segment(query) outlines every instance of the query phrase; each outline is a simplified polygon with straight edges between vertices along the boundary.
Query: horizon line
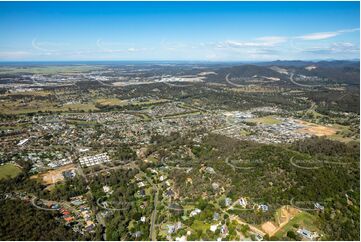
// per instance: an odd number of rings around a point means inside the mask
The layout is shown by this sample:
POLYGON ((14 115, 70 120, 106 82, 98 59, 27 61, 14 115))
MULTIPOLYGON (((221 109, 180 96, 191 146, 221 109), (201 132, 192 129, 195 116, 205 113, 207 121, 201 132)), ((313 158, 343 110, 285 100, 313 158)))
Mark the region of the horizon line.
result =
POLYGON ((287 61, 291 61, 310 62, 314 62, 329 61, 327 62, 336 61, 360 61, 360 58, 346 59, 331 59, 327 58, 329 59, 285 59, 263 60, 0 60, 0 63, 10 63, 33 62, 198 62, 221 63, 236 63, 234 62, 243 63, 259 63, 266 62, 287 61))

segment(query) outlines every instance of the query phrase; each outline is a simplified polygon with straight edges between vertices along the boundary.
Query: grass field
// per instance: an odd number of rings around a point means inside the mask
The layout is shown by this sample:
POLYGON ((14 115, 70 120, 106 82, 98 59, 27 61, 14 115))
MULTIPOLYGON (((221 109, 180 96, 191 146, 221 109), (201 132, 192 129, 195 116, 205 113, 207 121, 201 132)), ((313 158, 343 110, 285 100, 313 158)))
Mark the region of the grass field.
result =
POLYGON ((170 100, 164 99, 153 99, 155 100, 143 101, 135 101, 130 103, 130 104, 135 105, 145 105, 158 104, 167 102, 170 100))
POLYGON ((352 133, 349 126, 346 126, 337 124, 333 124, 332 127, 338 130, 337 131, 337 132, 329 137, 330 139, 335 140, 342 142, 347 142, 345 143, 355 140, 355 141, 359 141, 358 139, 354 139, 350 137, 344 137, 352 133))
POLYGON ((66 104, 62 106, 58 106, 54 103, 50 101, 45 100, 41 100, 26 102, 22 102, 18 100, 16 101, 12 101, 4 102, 0 104, 0 114, 17 114, 34 113, 39 111, 46 112, 51 111, 55 112, 78 111, 84 110, 85 111, 94 110, 98 110, 93 103, 66 104))
POLYGON ((274 124, 278 124, 282 122, 281 121, 277 119, 273 116, 263 116, 265 117, 261 117, 247 120, 247 121, 256 123, 270 125, 274 124))
POLYGON ((107 106, 123 106, 128 104, 128 101, 126 100, 122 100, 115 98, 105 98, 103 99, 98 99, 96 100, 96 104, 107 106))
POLYGON ((309 213, 303 211, 298 214, 283 227, 273 236, 279 239, 286 235, 289 230, 296 230, 295 225, 301 228, 305 228, 311 231, 319 231, 317 225, 316 217, 309 213))
POLYGON ((204 221, 194 220, 193 225, 192 223, 191 227, 194 231, 201 230, 204 232, 206 232, 209 228, 210 230, 210 225, 206 223, 202 222, 204 221))
POLYGON ((17 176, 17 175, 21 173, 21 169, 18 167, 12 164, 6 164, 1 166, 0 167, 0 180, 3 179, 5 179, 9 177, 12 178, 17 176))

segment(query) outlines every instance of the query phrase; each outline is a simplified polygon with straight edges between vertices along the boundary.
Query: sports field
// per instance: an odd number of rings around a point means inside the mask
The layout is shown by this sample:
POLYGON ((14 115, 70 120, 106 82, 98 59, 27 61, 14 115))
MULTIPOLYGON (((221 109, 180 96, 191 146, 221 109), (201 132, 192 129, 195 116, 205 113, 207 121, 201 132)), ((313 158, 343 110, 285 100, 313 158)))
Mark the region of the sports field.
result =
POLYGON ((16 177, 17 175, 21 173, 21 169, 18 167, 12 164, 7 164, 0 166, 0 180, 3 179, 16 177))

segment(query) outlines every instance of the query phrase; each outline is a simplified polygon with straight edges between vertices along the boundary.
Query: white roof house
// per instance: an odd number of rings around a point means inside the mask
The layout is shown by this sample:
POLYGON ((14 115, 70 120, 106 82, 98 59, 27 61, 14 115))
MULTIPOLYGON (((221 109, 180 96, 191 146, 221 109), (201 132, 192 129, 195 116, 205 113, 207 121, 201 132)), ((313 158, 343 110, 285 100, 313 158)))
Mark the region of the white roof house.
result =
POLYGON ((96 165, 108 162, 110 162, 110 159, 106 152, 92 156, 88 156, 79 158, 79 163, 80 161, 81 166, 83 166, 87 167, 96 165))
POLYGON ((211 225, 210 228, 211 231, 214 232, 217 230, 218 226, 218 224, 214 224, 216 225, 211 225))
POLYGON ((201 210, 197 208, 190 213, 190 217, 196 216, 197 214, 201 213, 201 210))
POLYGON ((242 197, 241 197, 239 201, 239 203, 242 207, 246 207, 247 205, 248 204, 246 199, 242 197))

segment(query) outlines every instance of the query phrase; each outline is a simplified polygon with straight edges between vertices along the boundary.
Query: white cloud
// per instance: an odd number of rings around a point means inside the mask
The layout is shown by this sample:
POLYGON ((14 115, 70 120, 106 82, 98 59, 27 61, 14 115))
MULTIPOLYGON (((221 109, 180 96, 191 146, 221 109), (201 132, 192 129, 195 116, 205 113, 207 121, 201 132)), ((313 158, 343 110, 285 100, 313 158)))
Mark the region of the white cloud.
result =
POLYGON ((37 43, 37 39, 35 37, 32 41, 32 47, 37 50, 48 52, 51 51, 55 51, 53 50, 49 50, 51 49, 44 48, 37 43))
POLYGON ((64 49, 64 47, 69 46, 69 43, 57 42, 53 42, 45 41, 39 42, 35 37, 32 41, 32 47, 37 50, 45 52, 55 52, 61 50, 59 49, 64 49))
POLYGON ((340 35, 344 33, 354 32, 359 31, 359 28, 356 28, 352 29, 348 29, 331 32, 325 32, 313 33, 300 36, 295 37, 296 39, 309 40, 321 40, 331 38, 340 35))
POLYGON ((322 33, 316 33, 300 36, 296 37, 297 39, 308 40, 321 40, 331 38, 336 36, 340 34, 336 32, 324 32, 322 33))
POLYGON ((269 45, 267 46, 272 46, 278 44, 286 42, 288 39, 287 37, 281 36, 265 36, 267 37, 262 37, 255 39, 262 42, 264 42, 262 43, 269 45))
POLYGON ((217 45, 219 48, 230 47, 236 48, 245 47, 269 47, 274 46, 281 43, 285 42, 286 40, 282 38, 275 38, 263 37, 265 38, 260 38, 254 41, 241 41, 227 40, 217 45))

